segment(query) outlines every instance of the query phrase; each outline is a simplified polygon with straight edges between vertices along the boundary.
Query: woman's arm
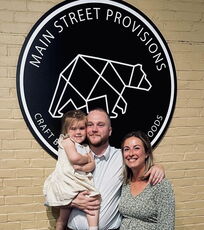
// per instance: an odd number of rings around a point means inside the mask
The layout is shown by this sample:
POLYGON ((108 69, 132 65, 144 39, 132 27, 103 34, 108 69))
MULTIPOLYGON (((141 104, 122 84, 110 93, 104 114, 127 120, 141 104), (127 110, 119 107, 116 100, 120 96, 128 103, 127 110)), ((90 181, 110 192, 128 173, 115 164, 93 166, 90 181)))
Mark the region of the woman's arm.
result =
POLYGON ((69 138, 62 140, 62 145, 66 153, 68 158, 73 165, 82 165, 90 162, 91 160, 89 155, 87 154, 83 155, 77 152, 74 142, 69 138))
POLYGON ((174 192, 171 183, 167 180, 166 179, 160 183, 158 186, 157 194, 156 195, 157 199, 158 215, 158 225, 157 229, 160 230, 174 230, 175 226, 175 201, 174 192))

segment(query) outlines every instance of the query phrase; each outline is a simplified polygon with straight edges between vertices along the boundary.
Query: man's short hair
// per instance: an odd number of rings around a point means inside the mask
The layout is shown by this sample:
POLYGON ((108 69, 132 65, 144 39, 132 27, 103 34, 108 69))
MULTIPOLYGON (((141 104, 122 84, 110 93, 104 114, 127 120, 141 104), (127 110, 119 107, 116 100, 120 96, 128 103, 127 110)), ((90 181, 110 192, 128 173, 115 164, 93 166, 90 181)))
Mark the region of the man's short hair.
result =
POLYGON ((105 113, 109 122, 110 128, 111 126, 111 120, 109 116, 109 115, 106 110, 100 107, 98 107, 91 109, 89 112, 89 113, 93 111, 97 111, 105 113))

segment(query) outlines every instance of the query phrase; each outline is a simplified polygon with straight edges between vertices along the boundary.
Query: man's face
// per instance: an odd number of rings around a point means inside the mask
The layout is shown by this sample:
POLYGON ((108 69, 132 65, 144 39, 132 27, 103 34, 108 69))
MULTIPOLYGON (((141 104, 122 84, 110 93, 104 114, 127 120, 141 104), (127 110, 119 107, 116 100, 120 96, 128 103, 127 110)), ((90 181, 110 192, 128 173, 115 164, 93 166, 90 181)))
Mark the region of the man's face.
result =
POLYGON ((90 112, 87 117, 88 120, 87 125, 87 137, 89 141, 90 145, 97 147, 104 145, 104 144, 108 143, 109 137, 111 134, 112 130, 109 119, 108 120, 107 114, 102 111, 96 110, 94 110, 90 112))

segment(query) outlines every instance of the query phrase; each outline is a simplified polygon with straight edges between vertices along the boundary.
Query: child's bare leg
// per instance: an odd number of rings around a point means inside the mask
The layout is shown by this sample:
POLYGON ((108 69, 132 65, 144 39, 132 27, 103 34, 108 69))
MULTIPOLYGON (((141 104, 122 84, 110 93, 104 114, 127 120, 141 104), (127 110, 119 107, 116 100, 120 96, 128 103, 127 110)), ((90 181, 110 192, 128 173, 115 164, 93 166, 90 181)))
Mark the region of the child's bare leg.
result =
POLYGON ((95 215, 91 215, 87 214, 87 218, 89 227, 89 230, 98 230, 99 215, 99 210, 94 210, 93 213, 95 215))
POLYGON ((59 215, 56 222, 56 230, 64 230, 66 229, 69 216, 70 212, 70 208, 67 206, 63 206, 65 207, 61 207, 60 206, 59 215))

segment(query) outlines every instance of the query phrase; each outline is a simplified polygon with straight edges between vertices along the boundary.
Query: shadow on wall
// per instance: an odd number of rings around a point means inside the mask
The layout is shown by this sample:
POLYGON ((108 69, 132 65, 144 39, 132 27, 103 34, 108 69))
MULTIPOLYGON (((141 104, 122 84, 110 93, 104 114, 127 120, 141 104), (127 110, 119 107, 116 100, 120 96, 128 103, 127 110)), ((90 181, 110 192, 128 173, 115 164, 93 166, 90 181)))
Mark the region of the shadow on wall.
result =
MULTIPOLYGON (((48 220, 49 220, 49 225, 51 226, 47 229, 50 230, 55 230, 56 228, 56 221, 59 215, 59 209, 57 208, 51 207, 47 207, 46 211, 48 220)), ((65 230, 69 230, 68 228, 65 230)))
POLYGON ((59 215, 59 209, 51 207, 47 207, 46 209, 47 217, 48 218, 50 227, 49 226, 48 230, 55 230, 56 228, 56 221, 59 215))

